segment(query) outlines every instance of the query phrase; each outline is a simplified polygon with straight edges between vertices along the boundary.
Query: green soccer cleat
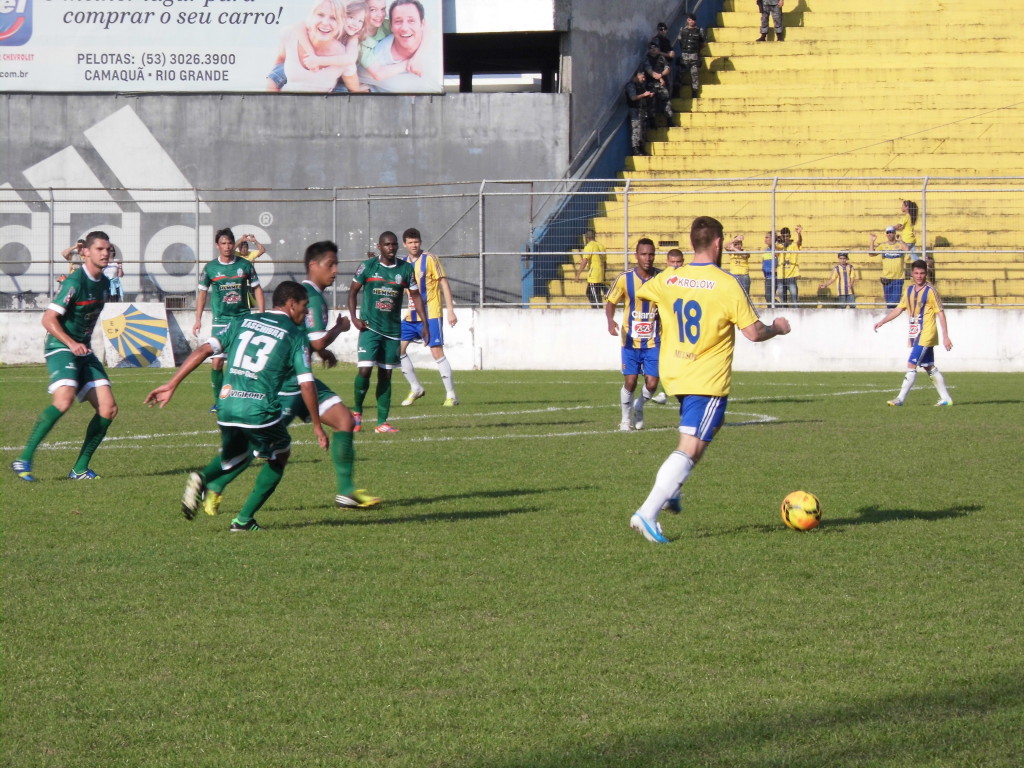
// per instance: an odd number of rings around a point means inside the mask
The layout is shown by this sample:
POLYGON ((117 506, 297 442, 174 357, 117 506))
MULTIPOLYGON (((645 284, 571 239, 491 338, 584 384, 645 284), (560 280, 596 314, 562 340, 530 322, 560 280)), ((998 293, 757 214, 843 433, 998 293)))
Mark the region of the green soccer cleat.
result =
POLYGON ((20 479, 27 482, 34 482, 35 478, 32 474, 32 467, 30 461, 15 460, 10 466, 15 475, 20 479))
POLYGON ((205 493, 203 499, 203 510, 207 516, 215 516, 219 514, 219 509, 222 498, 222 494, 208 489, 205 493))
POLYGON ((361 488, 348 495, 338 494, 335 499, 336 506, 340 508, 367 508, 375 506, 381 503, 382 499, 371 495, 361 488))
POLYGON ((240 523, 237 518, 232 520, 230 528, 230 532, 240 532, 259 531, 263 529, 254 518, 245 523, 240 523))

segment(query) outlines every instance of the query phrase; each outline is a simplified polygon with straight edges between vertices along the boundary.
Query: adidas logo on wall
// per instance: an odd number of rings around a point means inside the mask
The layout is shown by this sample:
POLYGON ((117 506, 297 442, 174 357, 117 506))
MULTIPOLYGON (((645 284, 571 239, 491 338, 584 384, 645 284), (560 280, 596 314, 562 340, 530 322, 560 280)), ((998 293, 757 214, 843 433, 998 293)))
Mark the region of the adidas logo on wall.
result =
MULTIPOLYGON (((67 266, 59 253, 89 230, 102 229, 108 233, 124 265, 124 292, 191 293, 196 287, 196 253, 202 263, 213 256, 214 223, 210 222, 211 207, 200 199, 187 178, 131 107, 125 106, 84 131, 85 138, 107 168, 94 169, 75 146, 69 146, 21 171, 34 195, 8 180, 0 188, 0 291, 8 293, 36 292, 48 296, 54 289, 49 275, 66 274, 67 266), (101 176, 114 181, 104 183, 101 176)), ((261 277, 266 284, 273 275, 270 260, 265 256, 260 262, 261 277)), ((235 224, 267 241, 267 233, 250 224, 235 224)))

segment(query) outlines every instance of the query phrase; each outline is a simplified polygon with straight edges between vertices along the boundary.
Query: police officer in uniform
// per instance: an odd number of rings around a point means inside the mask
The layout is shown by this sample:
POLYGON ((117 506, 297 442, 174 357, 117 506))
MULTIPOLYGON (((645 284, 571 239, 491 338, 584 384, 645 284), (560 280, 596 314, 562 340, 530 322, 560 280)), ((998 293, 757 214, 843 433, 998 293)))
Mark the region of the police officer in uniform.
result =
POLYGON ((774 27, 776 41, 784 41, 785 37, 785 30, 783 24, 782 11, 784 0, 757 0, 757 4, 760 12, 760 36, 756 41, 761 42, 766 41, 769 28, 769 15, 771 17, 774 27))
POLYGON ((679 32, 679 39, 681 51, 680 60, 680 81, 683 81, 683 71, 689 70, 692 93, 692 98, 699 98, 700 93, 699 70, 701 66, 701 52, 706 43, 706 34, 704 29, 698 27, 696 16, 688 13, 686 23, 679 32))
POLYGON ((644 155, 644 132, 651 119, 650 106, 654 97, 654 93, 646 87, 646 76, 643 69, 638 69, 630 83, 626 85, 625 94, 629 114, 631 137, 631 154, 636 155, 644 155))
POLYGON ((657 43, 652 41, 649 45, 644 69, 647 89, 654 93, 655 113, 660 113, 665 115, 667 122, 671 122, 672 110, 670 94, 668 89, 671 71, 666 59, 662 54, 657 43))

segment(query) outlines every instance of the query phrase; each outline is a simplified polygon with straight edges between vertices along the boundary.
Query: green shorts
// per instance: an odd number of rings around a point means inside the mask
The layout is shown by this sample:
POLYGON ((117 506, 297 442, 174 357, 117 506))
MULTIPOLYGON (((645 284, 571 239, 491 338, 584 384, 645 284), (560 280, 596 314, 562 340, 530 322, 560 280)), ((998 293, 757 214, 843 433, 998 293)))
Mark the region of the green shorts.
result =
POLYGON ((375 365, 384 369, 393 369, 399 367, 400 349, 400 340, 383 336, 373 331, 365 330, 358 335, 357 366, 361 368, 371 367, 375 365))
MULTIPOLYGON (((281 422, 286 427, 296 418, 307 424, 312 418, 302 398, 301 393, 279 394, 279 401, 282 407, 283 417, 281 422)), ((335 405, 342 402, 341 398, 317 378, 314 382, 316 387, 319 406, 319 412, 321 416, 335 405)))
POLYGON ((272 425, 260 428, 252 428, 220 425, 221 437, 221 461, 223 469, 229 469, 236 466, 248 457, 250 452, 255 458, 273 459, 290 449, 291 439, 284 422, 280 421, 272 425))
POLYGON ((103 365, 91 350, 86 356, 76 356, 67 347, 44 353, 49 373, 49 381, 48 392, 51 394, 61 387, 70 386, 75 388, 78 401, 83 401, 89 391, 97 387, 106 386, 110 388, 111 384, 103 365))

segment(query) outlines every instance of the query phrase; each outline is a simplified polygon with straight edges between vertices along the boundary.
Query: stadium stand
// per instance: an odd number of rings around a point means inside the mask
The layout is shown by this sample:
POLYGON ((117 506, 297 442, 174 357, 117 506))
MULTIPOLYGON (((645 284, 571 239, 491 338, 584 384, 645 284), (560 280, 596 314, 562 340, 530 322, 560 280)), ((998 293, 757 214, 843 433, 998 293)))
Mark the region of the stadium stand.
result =
MULTIPOLYGON (((757 252, 773 217, 765 195, 750 192, 774 178, 792 179, 785 195, 775 195, 775 227, 801 225, 806 229, 800 281, 801 303, 820 301, 816 286, 834 262, 836 250, 849 250, 860 277, 859 299, 880 302, 880 260, 867 255, 868 235, 898 221, 901 198, 921 200, 922 178, 928 188, 924 225, 928 252, 935 256, 939 286, 947 300, 996 305, 1024 303, 1024 255, 1021 250, 1023 212, 1003 198, 1008 182, 1019 190, 1024 172, 1020 127, 1024 117, 1024 31, 1007 5, 997 0, 935 4, 926 0, 893 0, 882 6, 853 6, 840 0, 800 0, 784 11, 787 37, 783 44, 756 44, 757 14, 738 0, 727 0, 710 33, 702 72, 703 98, 675 100, 678 124, 648 132, 648 156, 628 157, 621 177, 645 195, 632 197, 625 212, 625 184, 613 189, 593 223, 599 241, 622 245, 646 234, 658 243, 659 261, 673 244, 686 241, 689 222, 699 213, 715 213, 731 233, 746 232, 746 246, 757 252), (691 180, 708 179, 701 188, 691 180)), ((764 295, 758 268, 753 269, 752 296, 764 295)), ((568 281, 554 296, 573 297, 568 281)), ((614 274, 617 257, 609 256, 609 273, 614 274)))

